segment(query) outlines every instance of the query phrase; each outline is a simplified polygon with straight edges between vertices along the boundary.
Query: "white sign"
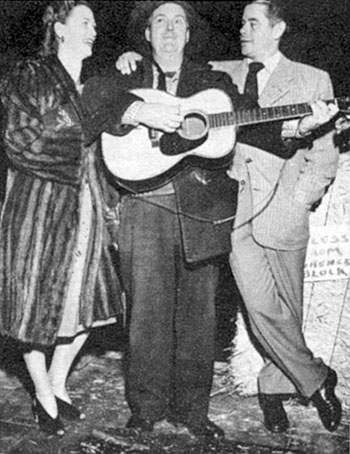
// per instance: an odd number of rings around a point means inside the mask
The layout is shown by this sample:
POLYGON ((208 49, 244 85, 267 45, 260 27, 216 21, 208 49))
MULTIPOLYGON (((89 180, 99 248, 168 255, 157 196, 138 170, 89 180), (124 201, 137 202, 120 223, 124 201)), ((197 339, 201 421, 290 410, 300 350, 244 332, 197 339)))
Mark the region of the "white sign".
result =
POLYGON ((326 226, 311 226, 311 237, 308 245, 304 278, 305 282, 324 281, 331 281, 344 279, 348 279, 350 272, 350 225, 345 224, 340 225, 326 226))

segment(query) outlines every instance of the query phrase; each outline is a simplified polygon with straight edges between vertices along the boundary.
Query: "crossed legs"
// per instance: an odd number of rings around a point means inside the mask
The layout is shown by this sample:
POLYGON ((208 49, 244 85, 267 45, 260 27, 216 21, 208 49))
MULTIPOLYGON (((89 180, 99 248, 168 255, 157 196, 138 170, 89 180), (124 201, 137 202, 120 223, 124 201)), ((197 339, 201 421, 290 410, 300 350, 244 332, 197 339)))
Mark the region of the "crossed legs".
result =
POLYGON ((249 322, 254 335, 266 353, 266 362, 259 375, 259 388, 261 393, 272 394, 277 393, 286 394, 300 392, 304 397, 309 397, 319 388, 326 378, 328 370, 327 366, 320 360, 315 358, 307 346, 302 332, 303 274, 305 255, 305 249, 293 251, 268 249, 258 244, 254 239, 251 233, 251 227, 249 223, 234 231, 232 237, 232 253, 230 259, 231 267, 248 313, 249 322))

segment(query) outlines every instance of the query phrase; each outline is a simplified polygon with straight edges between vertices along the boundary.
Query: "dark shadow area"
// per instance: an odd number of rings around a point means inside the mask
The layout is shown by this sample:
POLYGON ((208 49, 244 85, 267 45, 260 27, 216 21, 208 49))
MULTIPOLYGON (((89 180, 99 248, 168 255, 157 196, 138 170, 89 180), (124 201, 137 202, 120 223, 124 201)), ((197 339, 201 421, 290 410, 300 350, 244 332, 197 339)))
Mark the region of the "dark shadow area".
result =
POLYGON ((238 305, 241 298, 231 271, 228 261, 226 261, 221 265, 216 300, 216 346, 215 361, 227 361, 230 355, 230 347, 235 334, 236 327, 235 324, 238 305))
POLYGON ((9 338, 0 336, 0 370, 6 373, 10 377, 16 377, 21 383, 27 392, 32 393, 33 389, 31 379, 27 371, 26 366, 23 359, 22 353, 23 349, 21 348, 17 342, 9 338))
POLYGON ((122 322, 99 328, 96 328, 92 330, 90 335, 79 356, 87 354, 92 354, 98 356, 102 355, 108 351, 119 352, 123 353, 125 349, 127 340, 126 330, 123 326, 122 322))

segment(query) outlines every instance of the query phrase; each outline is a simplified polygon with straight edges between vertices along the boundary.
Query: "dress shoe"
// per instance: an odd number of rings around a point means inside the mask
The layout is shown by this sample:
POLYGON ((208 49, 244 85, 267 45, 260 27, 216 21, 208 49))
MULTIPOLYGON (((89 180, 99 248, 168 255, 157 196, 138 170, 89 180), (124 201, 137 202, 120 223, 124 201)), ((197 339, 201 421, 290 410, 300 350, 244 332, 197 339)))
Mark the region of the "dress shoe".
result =
POLYGON ((320 418, 325 428, 329 431, 335 431, 340 424, 342 412, 341 404, 335 394, 335 388, 337 384, 337 374, 333 369, 329 368, 327 377, 322 385, 311 397, 311 401, 317 410, 320 418))
POLYGON ((271 432, 276 433, 281 433, 287 430, 289 426, 289 422, 286 413, 284 409, 282 400, 280 396, 275 394, 267 394, 259 393, 259 401, 264 417, 264 424, 267 429, 271 432))
POLYGON ((155 422, 151 420, 143 418, 133 415, 128 421, 126 425, 126 428, 135 430, 139 432, 152 432, 155 422))
POLYGON ((198 424, 184 424, 188 431, 191 436, 199 439, 203 438, 207 441, 216 441, 221 440, 225 438, 225 434, 223 430, 218 426, 214 423, 208 419, 204 423, 198 424))
POLYGON ((75 421, 84 420, 87 416, 78 409, 78 408, 71 404, 61 399, 56 396, 56 399, 58 410, 59 415, 64 418, 70 421, 75 421))
POLYGON ((167 418, 168 422, 176 426, 181 426, 187 429, 189 433, 193 438, 204 439, 207 441, 211 441, 223 439, 225 438, 225 434, 223 430, 218 426, 207 418, 204 422, 200 423, 191 423, 187 421, 176 417, 172 416, 167 418))
POLYGON ((58 414, 56 418, 51 417, 44 408, 40 401, 35 397, 32 404, 32 409, 34 417, 34 420, 38 423, 40 430, 50 435, 62 436, 66 433, 62 422, 58 414))

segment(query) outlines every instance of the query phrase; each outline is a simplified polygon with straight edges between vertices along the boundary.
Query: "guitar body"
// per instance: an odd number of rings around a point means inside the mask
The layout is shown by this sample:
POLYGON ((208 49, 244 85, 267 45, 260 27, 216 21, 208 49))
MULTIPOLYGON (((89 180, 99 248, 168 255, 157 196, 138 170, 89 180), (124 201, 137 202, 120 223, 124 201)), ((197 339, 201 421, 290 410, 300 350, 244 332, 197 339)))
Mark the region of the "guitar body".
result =
POLYGON ((180 130, 173 134, 164 134, 140 125, 125 136, 114 136, 106 133, 102 133, 102 150, 103 158, 108 169, 116 178, 119 182, 127 187, 137 191, 149 190, 164 184, 176 174, 179 168, 186 164, 188 160, 195 158, 199 159, 214 160, 223 158, 229 154, 235 145, 236 133, 234 127, 219 127, 212 125, 213 115, 223 112, 232 112, 232 104, 230 98, 223 91, 216 89, 209 89, 198 93, 188 98, 179 98, 162 91, 151 89, 138 89, 131 91, 148 102, 159 103, 180 106, 185 118, 180 130))
MULTIPOLYGON (((179 106, 184 116, 184 120, 179 130, 171 134, 164 133, 141 126, 136 128, 126 136, 114 136, 106 133, 102 133, 102 152, 104 160, 108 169, 125 188, 137 192, 145 191, 159 187, 174 177, 179 170, 190 161, 196 160, 196 165, 202 165, 209 166, 208 162, 213 163, 211 167, 218 168, 227 162, 236 140, 236 127, 276 120, 290 120, 312 114, 312 110, 309 104, 305 103, 234 111, 231 101, 224 91, 215 88, 204 90, 187 98, 179 98, 158 90, 150 89, 136 89, 131 91, 148 102, 161 103, 179 106)), ((336 102, 341 113, 349 115, 350 98, 342 98, 331 100, 325 102, 336 102)))

